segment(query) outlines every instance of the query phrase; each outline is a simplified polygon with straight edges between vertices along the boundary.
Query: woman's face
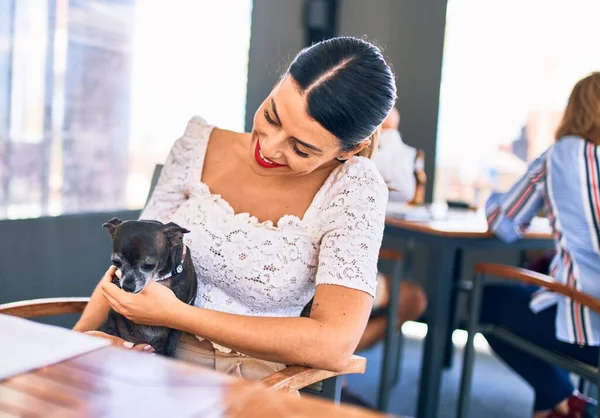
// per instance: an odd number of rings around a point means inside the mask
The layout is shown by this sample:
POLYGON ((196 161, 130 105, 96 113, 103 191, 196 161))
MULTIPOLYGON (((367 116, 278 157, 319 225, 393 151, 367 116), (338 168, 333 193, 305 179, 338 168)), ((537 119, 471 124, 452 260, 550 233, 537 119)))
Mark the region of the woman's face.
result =
POLYGON ((254 118, 254 123, 249 151, 250 164, 254 172, 263 176, 302 176, 320 169, 333 169, 338 163, 336 158, 350 158, 357 150, 342 153, 339 139, 328 131, 308 115, 305 96, 300 93, 292 77, 288 76, 278 84, 256 112, 254 118))

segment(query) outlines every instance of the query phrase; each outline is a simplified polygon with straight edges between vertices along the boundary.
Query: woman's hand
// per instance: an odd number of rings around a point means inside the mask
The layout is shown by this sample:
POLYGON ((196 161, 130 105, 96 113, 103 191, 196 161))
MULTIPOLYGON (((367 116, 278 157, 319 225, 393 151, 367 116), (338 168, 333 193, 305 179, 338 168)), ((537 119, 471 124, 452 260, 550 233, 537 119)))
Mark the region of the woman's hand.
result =
POLYGON ((153 346, 146 344, 139 344, 135 345, 131 342, 129 342, 121 338, 99 331, 92 330, 84 332, 85 334, 101 338, 107 339, 111 341, 112 345, 125 347, 126 348, 144 352, 153 353, 154 351, 153 346))
POLYGON ((101 285, 104 296, 114 310, 123 315, 128 319, 137 324, 161 326, 169 326, 169 319, 180 302, 175 295, 172 290, 158 283, 151 281, 147 284, 143 291, 137 294, 128 293, 113 284, 112 279, 115 274, 116 269, 112 266, 106 273, 102 280, 101 285))

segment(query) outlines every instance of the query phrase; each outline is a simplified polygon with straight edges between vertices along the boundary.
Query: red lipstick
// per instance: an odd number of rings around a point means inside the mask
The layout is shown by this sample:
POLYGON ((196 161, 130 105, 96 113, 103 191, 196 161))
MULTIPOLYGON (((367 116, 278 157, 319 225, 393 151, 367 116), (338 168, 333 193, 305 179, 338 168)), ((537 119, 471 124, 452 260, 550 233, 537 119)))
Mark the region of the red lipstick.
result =
POLYGON ((259 141, 257 139, 256 143, 255 152, 255 158, 257 162, 261 167, 266 168, 274 168, 285 167, 285 165, 279 164, 272 161, 265 157, 262 153, 260 147, 259 141))

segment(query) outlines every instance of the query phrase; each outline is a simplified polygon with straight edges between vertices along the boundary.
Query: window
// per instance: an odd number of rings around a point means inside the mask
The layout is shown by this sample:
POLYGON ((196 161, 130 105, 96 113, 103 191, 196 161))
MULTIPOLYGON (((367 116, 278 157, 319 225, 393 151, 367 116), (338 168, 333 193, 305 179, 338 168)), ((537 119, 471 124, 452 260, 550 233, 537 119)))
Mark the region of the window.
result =
POLYGON ((147 194, 154 165, 163 162, 172 144, 182 133, 191 116, 198 114, 211 123, 230 129, 243 130, 244 124, 252 0, 195 1, 177 0, 136 1, 132 0, 13 0, 0 2, 0 218, 21 218, 142 207, 147 194))
POLYGON ((492 190, 506 191, 525 171, 528 163, 554 142, 554 132, 561 117, 571 89, 576 82, 590 72, 600 69, 600 54, 596 53, 600 36, 600 27, 596 21, 600 13, 600 3, 596 0, 578 0, 566 2, 529 1, 448 0, 440 99, 434 201, 461 200, 480 206, 484 203, 492 190))

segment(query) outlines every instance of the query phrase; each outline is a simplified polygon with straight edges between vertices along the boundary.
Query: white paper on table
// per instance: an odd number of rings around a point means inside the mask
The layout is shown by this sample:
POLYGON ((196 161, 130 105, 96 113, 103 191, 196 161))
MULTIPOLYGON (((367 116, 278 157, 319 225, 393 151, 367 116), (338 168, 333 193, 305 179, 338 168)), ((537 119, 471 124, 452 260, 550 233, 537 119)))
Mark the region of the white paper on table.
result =
POLYGON ((19 374, 64 361, 77 356, 109 345, 110 341, 57 327, 38 323, 25 319, 0 314, 0 337, 2 341, 0 345, 0 380, 19 374))
POLYGON ((432 218, 431 212, 430 212, 428 207, 423 206, 419 206, 415 207, 402 202, 388 202, 386 209, 386 214, 392 216, 409 221, 420 222, 425 222, 431 220, 432 218))

